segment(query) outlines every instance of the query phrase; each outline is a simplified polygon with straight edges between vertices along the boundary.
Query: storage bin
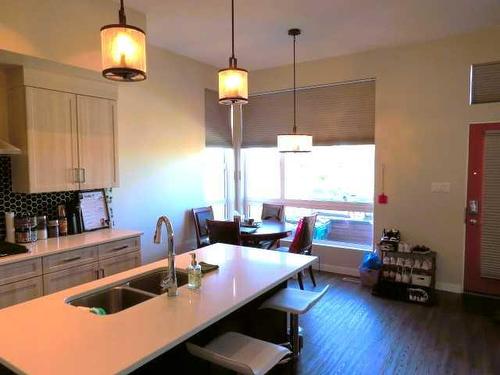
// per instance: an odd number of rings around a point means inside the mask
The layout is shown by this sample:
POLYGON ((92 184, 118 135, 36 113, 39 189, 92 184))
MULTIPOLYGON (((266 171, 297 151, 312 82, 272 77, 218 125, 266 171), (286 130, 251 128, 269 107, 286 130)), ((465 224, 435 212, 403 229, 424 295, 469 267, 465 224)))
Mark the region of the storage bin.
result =
POLYGON ((430 287, 431 285, 431 276, 427 275, 415 274, 415 273, 412 275, 411 284, 418 286, 430 287))

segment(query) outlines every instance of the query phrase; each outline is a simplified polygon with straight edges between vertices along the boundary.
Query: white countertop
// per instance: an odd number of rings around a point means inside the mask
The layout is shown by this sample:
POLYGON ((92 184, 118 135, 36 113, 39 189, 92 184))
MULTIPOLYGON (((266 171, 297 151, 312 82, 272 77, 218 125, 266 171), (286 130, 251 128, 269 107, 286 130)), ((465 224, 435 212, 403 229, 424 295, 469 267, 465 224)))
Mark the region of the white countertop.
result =
MULTIPOLYGON (((159 296, 118 313, 105 316, 97 316, 64 303, 67 298, 107 286, 157 268, 166 267, 166 260, 160 261, 24 303, 0 310, 0 362, 17 372, 32 374, 104 374, 127 373, 175 346, 284 281, 315 261, 316 257, 221 244, 215 244, 195 251, 198 260, 220 265, 219 269, 203 276, 201 291, 190 291, 187 286, 179 287, 179 297, 159 296)), ((191 257, 186 253, 176 257, 176 268, 186 268, 191 257)))
POLYGON ((0 265, 6 264, 43 256, 55 253, 67 251, 101 244, 118 240, 143 235, 140 231, 117 229, 104 229, 96 231, 88 232, 79 234, 41 240, 28 244, 22 244, 29 249, 29 253, 8 256, 0 258, 0 265))

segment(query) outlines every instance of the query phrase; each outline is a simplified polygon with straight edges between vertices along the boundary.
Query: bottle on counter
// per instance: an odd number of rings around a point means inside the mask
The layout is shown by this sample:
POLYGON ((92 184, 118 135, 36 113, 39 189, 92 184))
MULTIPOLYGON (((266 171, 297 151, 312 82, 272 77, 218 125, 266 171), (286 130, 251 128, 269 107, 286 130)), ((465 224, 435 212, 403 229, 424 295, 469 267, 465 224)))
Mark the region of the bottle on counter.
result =
POLYGON ((202 276, 201 267, 197 262, 195 253, 191 253, 191 264, 187 267, 188 279, 188 288, 193 289, 199 289, 201 286, 201 280, 202 276))
POLYGON ((56 218, 55 220, 52 220, 48 221, 48 237, 51 238, 59 237, 59 222, 56 218))
POLYGON ((38 240, 43 240, 47 239, 48 235, 47 228, 47 217, 44 215, 42 215, 37 217, 37 236, 38 240))
POLYGON ((64 204, 61 204, 57 206, 58 219, 59 227, 59 236, 66 236, 68 233, 68 222, 66 213, 66 209, 64 204))

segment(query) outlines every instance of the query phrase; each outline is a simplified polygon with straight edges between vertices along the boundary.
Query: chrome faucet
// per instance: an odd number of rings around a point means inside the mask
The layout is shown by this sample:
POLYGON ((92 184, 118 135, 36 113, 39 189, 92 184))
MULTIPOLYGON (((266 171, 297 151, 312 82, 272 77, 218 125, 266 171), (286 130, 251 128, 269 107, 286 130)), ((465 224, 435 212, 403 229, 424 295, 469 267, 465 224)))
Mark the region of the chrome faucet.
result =
POLYGON ((162 216, 158 219, 154 236, 154 244, 161 244, 161 232, 162 224, 164 223, 166 227, 167 233, 167 255, 168 265, 167 276, 162 280, 160 285, 163 293, 166 291, 168 296, 176 296, 178 295, 176 274, 175 267, 174 233, 172 225, 170 220, 166 216, 162 216))

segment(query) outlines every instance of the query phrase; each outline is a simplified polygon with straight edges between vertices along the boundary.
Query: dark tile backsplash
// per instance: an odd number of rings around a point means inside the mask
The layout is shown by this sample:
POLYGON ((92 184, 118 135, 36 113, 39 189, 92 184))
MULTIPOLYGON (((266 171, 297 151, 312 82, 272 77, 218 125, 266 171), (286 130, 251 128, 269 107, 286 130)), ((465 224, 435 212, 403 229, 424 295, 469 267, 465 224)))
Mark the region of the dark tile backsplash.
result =
MULTIPOLYGON (((56 208, 58 204, 62 204, 74 201, 77 197, 78 191, 29 194, 12 192, 11 175, 11 161, 9 156, 0 156, 0 240, 4 239, 5 235, 5 218, 4 213, 10 211, 20 214, 46 215, 50 217, 56 215, 56 208)), ((106 189, 107 198, 110 209, 110 217, 112 221, 111 196, 111 189, 106 189)))

